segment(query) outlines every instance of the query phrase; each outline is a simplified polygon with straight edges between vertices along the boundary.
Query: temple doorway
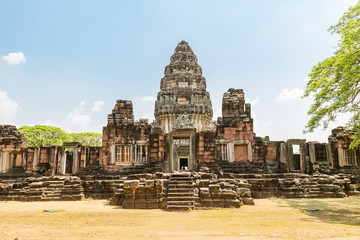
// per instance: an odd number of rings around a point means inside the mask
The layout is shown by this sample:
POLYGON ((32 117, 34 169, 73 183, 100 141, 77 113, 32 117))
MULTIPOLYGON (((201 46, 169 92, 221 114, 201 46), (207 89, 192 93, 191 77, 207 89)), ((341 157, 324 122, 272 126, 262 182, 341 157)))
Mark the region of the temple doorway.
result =
POLYGON ((181 157, 180 159, 179 157, 179 162, 180 170, 188 170, 188 160, 187 156, 185 159, 185 157, 181 157))
POLYGON ((168 161, 167 162, 166 171, 172 172, 173 171, 192 171, 196 169, 195 152, 196 147, 195 146, 195 139, 196 135, 193 133, 194 129, 179 129, 172 132, 168 138, 169 148, 169 153, 167 157, 168 161))
POLYGON ((293 146, 292 144, 292 149, 293 165, 293 170, 297 170, 295 171, 301 170, 300 151, 300 145, 294 144, 293 146))
POLYGON ((67 151, 66 151, 65 168, 65 174, 71 174, 73 170, 73 152, 67 151))

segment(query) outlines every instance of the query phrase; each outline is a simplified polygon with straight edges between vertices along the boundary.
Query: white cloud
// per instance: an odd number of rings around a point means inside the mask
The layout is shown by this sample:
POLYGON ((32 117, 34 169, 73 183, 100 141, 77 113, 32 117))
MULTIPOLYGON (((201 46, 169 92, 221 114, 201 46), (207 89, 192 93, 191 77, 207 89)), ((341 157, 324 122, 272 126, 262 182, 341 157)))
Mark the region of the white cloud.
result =
POLYGON ((145 102, 155 102, 156 99, 152 96, 144 96, 146 97, 142 97, 142 101, 145 102))
POLYGON ((83 101, 81 101, 77 108, 76 108, 71 112, 67 115, 67 117, 64 122, 67 128, 78 127, 85 127, 89 126, 92 121, 90 116, 81 113, 82 109, 82 108, 85 104, 85 102, 83 101))
POLYGON ((295 88, 291 90, 285 89, 283 89, 281 93, 277 96, 276 100, 279 101, 288 101, 297 99, 301 99, 302 94, 303 96, 304 90, 296 88, 295 88))
POLYGON ((6 91, 1 91, 0 89, 0 122, 5 123, 12 123, 12 121, 16 114, 19 106, 18 103, 13 100, 9 98, 6 91))
POLYGON ((9 53, 8 55, 0 57, 3 59, 3 60, 9 64, 14 65, 21 63, 25 63, 26 62, 25 55, 20 51, 18 52, 9 53))
POLYGON ((93 103, 92 111, 95 112, 100 112, 102 111, 101 109, 103 105, 104 107, 104 101, 100 100, 93 103))
POLYGON ((79 104, 78 109, 81 110, 82 110, 82 107, 85 106, 86 102, 85 104, 85 101, 81 101, 79 104))

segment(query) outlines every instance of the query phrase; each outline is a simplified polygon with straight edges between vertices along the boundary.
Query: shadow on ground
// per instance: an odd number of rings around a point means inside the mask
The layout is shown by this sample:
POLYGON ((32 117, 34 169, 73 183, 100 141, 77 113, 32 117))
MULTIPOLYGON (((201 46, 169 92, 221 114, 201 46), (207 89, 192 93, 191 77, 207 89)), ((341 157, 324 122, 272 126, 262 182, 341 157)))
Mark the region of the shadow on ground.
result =
POLYGON ((293 208, 298 209, 303 212, 322 221, 330 223, 345 224, 349 225, 360 226, 360 197, 350 197, 352 198, 336 199, 285 199, 280 202, 293 208), (319 211, 303 210, 305 209, 319 209, 319 211))

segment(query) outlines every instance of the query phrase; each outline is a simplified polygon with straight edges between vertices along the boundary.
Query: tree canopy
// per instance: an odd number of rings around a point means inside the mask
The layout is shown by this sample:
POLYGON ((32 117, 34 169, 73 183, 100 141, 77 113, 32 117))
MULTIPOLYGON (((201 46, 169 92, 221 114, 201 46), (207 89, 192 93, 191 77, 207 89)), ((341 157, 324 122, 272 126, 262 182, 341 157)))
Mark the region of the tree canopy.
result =
POLYGON ((69 133, 69 134, 65 132, 61 129, 57 127, 42 125, 38 125, 34 126, 23 126, 19 128, 19 131, 23 133, 27 139, 27 147, 38 147, 42 145, 45 146, 50 144, 61 145, 65 142, 79 142, 85 146, 98 146, 98 147, 102 146, 102 134, 98 133, 89 132, 79 133, 69 133))
POLYGON ((314 66, 311 71, 304 95, 303 97, 314 96, 314 100, 308 112, 310 119, 307 124, 304 132, 312 132, 317 128, 321 126, 326 129, 329 123, 335 120, 339 113, 351 113, 351 117, 345 127, 347 130, 355 132, 351 146, 356 148, 360 143, 360 88, 359 84, 360 80, 360 1, 354 6, 349 8, 348 12, 344 14, 336 25, 330 27, 329 30, 332 34, 340 34, 340 39, 333 56, 328 58, 314 66))
POLYGON ((98 133, 90 132, 85 132, 81 133, 70 133, 69 135, 73 142, 79 142, 83 145, 88 146, 94 146, 101 147, 102 145, 102 134, 98 133))
POLYGON ((23 133, 27 139, 27 146, 30 147, 40 147, 38 146, 43 145, 45 146, 51 144, 62 145, 64 141, 71 141, 71 139, 68 134, 67 134, 62 130, 59 128, 51 126, 41 125, 36 125, 34 126, 24 126, 19 128, 19 131, 23 133))

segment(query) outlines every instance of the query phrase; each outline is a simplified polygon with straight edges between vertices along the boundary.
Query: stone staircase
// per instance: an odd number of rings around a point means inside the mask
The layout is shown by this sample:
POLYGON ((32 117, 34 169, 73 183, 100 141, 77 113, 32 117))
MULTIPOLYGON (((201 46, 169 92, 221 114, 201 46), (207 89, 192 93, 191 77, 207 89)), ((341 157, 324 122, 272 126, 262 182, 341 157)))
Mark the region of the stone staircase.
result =
POLYGON ((172 173, 169 178, 168 182, 167 193, 167 202, 166 209, 171 210, 186 210, 193 209, 195 206, 194 185, 194 181, 192 176, 190 172, 181 172, 179 173, 172 173))

